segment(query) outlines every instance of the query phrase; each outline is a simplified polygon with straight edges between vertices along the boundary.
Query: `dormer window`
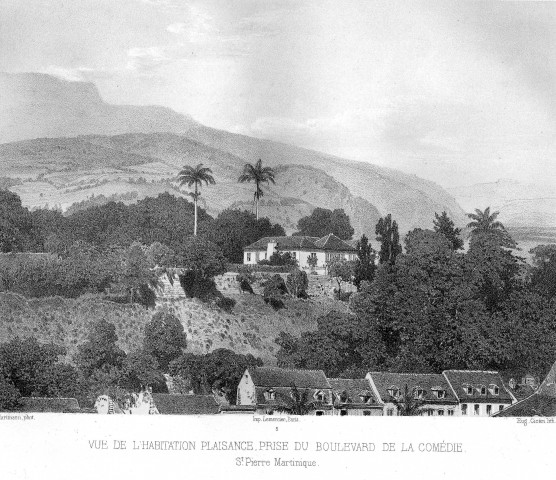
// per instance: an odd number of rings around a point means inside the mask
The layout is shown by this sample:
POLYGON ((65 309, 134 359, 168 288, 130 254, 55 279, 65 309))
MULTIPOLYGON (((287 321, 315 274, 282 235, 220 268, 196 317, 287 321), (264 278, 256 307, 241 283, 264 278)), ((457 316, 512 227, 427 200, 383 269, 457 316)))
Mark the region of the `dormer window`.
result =
POLYGON ((445 399, 446 397, 446 391, 443 389, 440 388, 436 388, 433 390, 435 395, 438 399, 445 399))
POLYGON ((324 402, 326 398, 324 392, 322 391, 317 391, 314 396, 315 399, 319 402, 324 402))
POLYGON ((370 402, 372 398, 368 393, 361 393, 359 397, 362 403, 372 403, 370 402))
POLYGON ((467 385, 463 385, 464 391, 465 391, 467 395, 473 395, 474 390, 472 386, 465 384, 467 385))
POLYGON ((275 393, 274 389, 270 388, 272 389, 267 390, 264 394, 266 400, 275 400, 275 393))
POLYGON ((387 392, 390 396, 395 398, 399 397, 400 393, 400 389, 399 388, 395 386, 391 386, 387 391, 387 392))
POLYGON ((487 390, 486 386, 482 385, 480 385, 477 389, 480 394, 480 395, 485 396, 487 394, 487 390))
POLYGON ((424 398, 425 394, 425 390, 419 387, 418 387, 414 389, 414 398, 419 399, 420 399, 424 398))
POLYGON ((489 387, 489 391, 491 394, 492 395, 499 395, 499 388, 498 386, 494 384, 490 384, 489 387))

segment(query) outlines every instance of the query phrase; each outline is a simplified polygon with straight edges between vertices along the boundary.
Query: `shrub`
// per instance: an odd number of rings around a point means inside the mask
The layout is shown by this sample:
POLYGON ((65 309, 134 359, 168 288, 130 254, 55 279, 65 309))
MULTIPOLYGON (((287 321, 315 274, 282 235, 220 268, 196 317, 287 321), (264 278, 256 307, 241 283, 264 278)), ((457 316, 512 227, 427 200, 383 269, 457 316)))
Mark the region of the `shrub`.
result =
POLYGON ((269 304, 273 309, 278 310, 286 307, 282 299, 274 297, 268 297, 264 299, 265 303, 269 304))
POLYGON ((283 278, 279 275, 275 274, 268 280, 263 284, 264 289, 263 291, 263 295, 265 298, 275 297, 279 297, 283 295, 287 295, 289 293, 283 278))
POLYGON ((308 278, 306 272, 298 269, 288 275, 287 278, 286 284, 289 291, 294 297, 301 298, 307 298, 308 278))
POLYGON ((219 297, 216 301, 216 305, 220 308, 226 312, 231 312, 236 303, 237 302, 233 299, 227 297, 221 296, 223 297, 219 297))

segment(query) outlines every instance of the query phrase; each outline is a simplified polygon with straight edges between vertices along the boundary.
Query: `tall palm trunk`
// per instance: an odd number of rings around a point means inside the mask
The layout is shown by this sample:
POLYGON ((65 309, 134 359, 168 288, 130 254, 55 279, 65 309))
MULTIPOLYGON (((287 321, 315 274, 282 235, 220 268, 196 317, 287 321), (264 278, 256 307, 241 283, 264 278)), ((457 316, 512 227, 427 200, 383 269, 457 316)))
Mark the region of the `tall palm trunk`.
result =
POLYGON ((259 184, 257 181, 256 186, 255 199, 256 217, 257 222, 259 219, 259 201, 260 197, 259 192, 259 184))
POLYGON ((195 187, 194 206, 194 236, 197 236, 197 225, 198 215, 197 211, 198 191, 198 187, 196 182, 195 187))

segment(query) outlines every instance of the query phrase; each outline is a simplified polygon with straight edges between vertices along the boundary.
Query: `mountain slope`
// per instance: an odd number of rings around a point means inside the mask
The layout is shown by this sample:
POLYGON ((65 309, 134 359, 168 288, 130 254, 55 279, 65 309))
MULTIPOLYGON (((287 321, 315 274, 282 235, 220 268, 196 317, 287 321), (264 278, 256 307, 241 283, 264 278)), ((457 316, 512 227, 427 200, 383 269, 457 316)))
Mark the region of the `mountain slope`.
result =
MULTIPOLYGON (((246 162, 252 162, 261 157, 266 164, 277 167, 281 165, 298 166, 286 171, 288 192, 280 184, 269 191, 265 201, 267 208, 278 197, 298 200, 291 216, 296 217, 313 206, 351 209, 358 234, 364 231, 374 236, 373 224, 378 216, 392 213, 403 232, 416 227, 431 228, 435 212, 446 210, 458 225, 465 223, 463 211, 446 191, 432 182, 394 170, 349 160, 272 141, 239 135, 206 127, 185 116, 163 107, 121 106, 105 104, 92 83, 68 82, 46 75, 30 74, 0 74, 0 142, 45 137, 71 137, 81 135, 99 134, 106 137, 78 139, 108 149, 95 151, 87 144, 79 155, 79 147, 62 155, 37 144, 26 144, 25 161, 17 166, 17 154, 11 160, 11 169, 3 174, 12 177, 31 177, 36 173, 33 162, 50 168, 41 171, 47 174, 59 169, 55 164, 63 164, 69 175, 61 181, 61 174, 38 188, 18 187, 24 197, 30 195, 35 205, 39 199, 44 203, 66 205, 70 199, 56 194, 50 187, 53 181, 58 189, 63 185, 74 189, 71 201, 78 201, 87 198, 77 194, 72 182, 92 180, 77 176, 95 165, 105 168, 117 168, 118 172, 104 170, 96 173, 102 176, 120 174, 120 181, 111 188, 105 183, 90 193, 109 195, 137 191, 139 196, 176 188, 171 178, 183 164, 204 162, 214 168, 221 181, 218 196, 206 191, 207 206, 216 212, 234 202, 246 202, 250 197, 250 187, 238 185, 233 181, 238 175, 237 168, 246 162), (319 178, 317 184, 323 188, 334 179, 339 185, 335 186, 337 194, 331 195, 305 187, 314 183, 310 176, 319 178), (136 163, 131 156, 118 168, 112 158, 124 153, 128 155, 139 155, 136 163), (130 181, 136 182, 140 175, 150 186, 129 185, 130 181), (69 161, 68 156, 77 154, 79 165, 69 161), (301 175, 304 181, 296 184, 293 174, 301 175), (133 136, 106 135, 137 133, 133 136), (314 170, 299 170, 300 166, 314 170)), ((275 213, 294 229, 296 218, 286 219, 287 211, 275 213)), ((5 150, 2 159, 9 158, 5 150)))
POLYGON ((32 73, 9 74, 0 72, 0 142, 6 142, 43 137, 64 137, 96 133, 108 135, 131 132, 154 132, 163 131, 181 133, 197 123, 191 118, 177 113, 168 108, 157 106, 110 105, 104 102, 93 84, 81 82, 68 82, 49 75, 32 73))

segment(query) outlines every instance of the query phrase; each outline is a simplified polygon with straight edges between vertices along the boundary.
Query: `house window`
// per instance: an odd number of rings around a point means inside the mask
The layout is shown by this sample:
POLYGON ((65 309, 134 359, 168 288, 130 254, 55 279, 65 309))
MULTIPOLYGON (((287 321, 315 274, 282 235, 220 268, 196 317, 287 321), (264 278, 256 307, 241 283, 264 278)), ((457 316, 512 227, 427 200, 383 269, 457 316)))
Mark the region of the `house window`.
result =
POLYGON ((388 410, 387 408, 387 416, 393 416, 394 414, 394 410, 393 408, 389 408, 388 410))
POLYGON ((479 415, 480 413, 480 406, 479 404, 475 404, 474 407, 474 415, 479 415))
POLYGON ((316 416, 322 416, 324 415, 324 411, 320 410, 317 410, 315 413, 316 416))
POLYGON ((487 391, 487 390, 486 386, 482 385, 478 388, 478 389, 481 395, 486 395, 487 391))
POLYGON ((363 412, 363 416, 371 416, 371 411, 369 410, 364 410, 363 412))
POLYGON ((246 261, 249 262, 251 261, 251 254, 252 253, 248 252, 246 254, 246 261))
POLYGON ((504 405, 499 405, 499 411, 502 411, 504 409, 504 405))
POLYGON ((434 411, 433 409, 429 409, 427 412, 428 416, 432 416, 434 415, 434 411))
POLYGON ((448 416, 454 416, 454 410, 450 409, 447 412, 448 416))
POLYGON ((437 389, 434 391, 437 398, 440 399, 444 399, 446 396, 446 391, 442 389, 437 389))
POLYGON ((463 388, 467 395, 473 395, 473 390, 474 390, 472 386, 470 385, 464 385, 463 388))
POLYGON ((347 409, 343 409, 341 410, 340 411, 340 416, 347 416, 348 414, 348 413, 347 409))
POLYGON ((489 390, 492 395, 499 395, 499 387, 497 385, 493 384, 489 385, 489 390))
POLYGON ((326 397, 324 393, 325 392, 319 391, 317 393, 316 391, 314 398, 319 402, 324 402, 326 399, 326 397))
POLYGON ((266 400, 275 400, 275 391, 272 389, 268 389, 264 394, 266 400))
POLYGON ((414 398, 418 399, 422 399, 423 398, 425 394, 425 390, 421 388, 417 387, 414 391, 414 398))
POLYGON ((362 403, 371 403, 372 397, 369 395, 360 395, 359 397, 362 403))
POLYGON ((462 415, 467 415, 467 404, 463 404, 462 403, 461 408, 462 415))
POLYGON ((486 408, 486 413, 487 415, 491 415, 492 413, 492 405, 487 405, 486 408))
POLYGON ((395 397, 395 398, 399 396, 400 392, 399 388, 395 386, 391 386, 387 391, 390 396, 395 397))
POLYGON ((444 410, 438 410, 438 415, 440 416, 444 416, 444 410))

